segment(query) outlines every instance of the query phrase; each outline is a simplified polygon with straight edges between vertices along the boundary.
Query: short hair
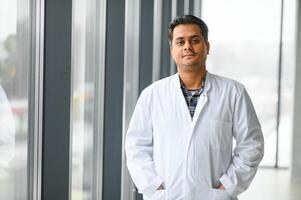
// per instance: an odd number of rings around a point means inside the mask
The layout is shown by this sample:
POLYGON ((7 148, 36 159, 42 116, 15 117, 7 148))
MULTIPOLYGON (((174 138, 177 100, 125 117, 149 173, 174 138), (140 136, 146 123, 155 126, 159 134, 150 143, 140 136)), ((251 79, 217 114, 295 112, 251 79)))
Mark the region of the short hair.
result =
POLYGON ((202 35, 203 36, 205 41, 208 41, 208 28, 205 22, 199 18, 193 15, 192 15, 188 14, 190 15, 177 16, 170 22, 168 32, 170 45, 172 43, 173 35, 174 28, 179 25, 184 24, 196 24, 200 29, 200 31, 202 35))

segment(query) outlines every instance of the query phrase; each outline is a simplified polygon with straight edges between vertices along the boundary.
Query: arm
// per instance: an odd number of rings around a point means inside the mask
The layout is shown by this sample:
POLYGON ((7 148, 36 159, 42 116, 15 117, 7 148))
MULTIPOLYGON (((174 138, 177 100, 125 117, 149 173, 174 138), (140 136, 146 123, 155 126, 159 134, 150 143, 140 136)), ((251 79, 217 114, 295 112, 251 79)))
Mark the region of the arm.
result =
POLYGON ((126 137, 125 145, 125 149, 127 158, 127 165, 132 178, 135 184, 138 188, 141 193, 145 196, 152 196, 160 186, 163 182, 162 178, 158 176, 156 172, 155 167, 153 160, 153 139, 151 115, 150 102, 144 91, 139 98, 134 111, 131 119, 126 137))
POLYGON ((236 140, 236 147, 235 147, 232 161, 226 172, 220 179, 220 181, 227 191, 231 196, 235 197, 239 194, 247 189, 252 181, 256 173, 259 164, 263 157, 264 151, 264 141, 262 131, 250 98, 244 88, 242 92, 238 97, 235 104, 235 109, 233 115, 233 135, 236 140))

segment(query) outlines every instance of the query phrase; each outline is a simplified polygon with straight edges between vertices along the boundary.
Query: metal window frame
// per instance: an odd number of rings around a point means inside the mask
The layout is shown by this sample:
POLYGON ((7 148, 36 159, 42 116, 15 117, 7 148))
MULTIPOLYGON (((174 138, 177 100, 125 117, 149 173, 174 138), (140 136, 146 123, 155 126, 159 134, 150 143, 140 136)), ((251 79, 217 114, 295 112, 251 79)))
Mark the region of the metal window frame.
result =
POLYGON ((34 0, 30 2, 31 4, 32 14, 31 18, 33 25, 31 37, 32 53, 32 60, 34 64, 32 65, 30 70, 29 97, 29 102, 28 139, 27 143, 28 147, 27 177, 27 199, 34 200, 41 200, 41 186, 42 150, 42 129, 43 99, 43 63, 44 41, 44 0, 38 1, 34 0))
POLYGON ((104 103, 105 99, 104 95, 105 77, 105 64, 106 60, 105 56, 106 40, 106 21, 107 9, 106 11, 107 1, 103 0, 101 1, 96 1, 97 10, 96 15, 97 23, 99 27, 96 31, 96 39, 97 47, 96 54, 98 58, 95 71, 96 78, 95 76, 95 109, 96 110, 94 118, 93 155, 93 178, 92 199, 98 200, 102 200, 103 190, 102 192, 103 174, 103 162, 104 126, 104 103))
POLYGON ((198 17, 201 17, 202 9, 202 0, 194 0, 193 7, 193 14, 198 17))
POLYGON ((153 58, 153 42, 154 42, 153 38, 154 32, 153 34, 154 22, 154 0, 144 0, 140 2, 140 13, 139 42, 139 94, 140 94, 142 90, 152 83, 153 58))
POLYGON ((189 10, 188 8, 189 14, 193 14, 194 10, 194 0, 189 0, 189 10))
POLYGON ((175 72, 175 65, 174 65, 170 56, 170 46, 168 36, 168 26, 171 20, 172 14, 172 0, 164 0, 166 1, 162 1, 162 8, 161 19, 162 23, 161 32, 161 38, 160 36, 161 41, 161 45, 160 49, 161 49, 160 69, 160 75, 159 79, 164 78, 175 72))
POLYGON ((103 148, 103 173, 102 196, 103 200, 121 199, 121 186, 122 146, 122 142, 123 92, 124 66, 124 30, 125 22, 124 24, 125 8, 125 0, 112 0, 107 1, 106 12, 106 30, 105 67, 105 84, 104 107, 104 125, 103 148))
POLYGON ((153 58, 152 64, 153 62, 152 75, 152 82, 153 82, 160 79, 161 51, 161 41, 162 21, 162 5, 161 0, 154 0, 154 6, 153 33, 153 55, 152 60, 153 58))
POLYGON ((121 191, 121 199, 123 200, 134 199, 135 193, 135 187, 132 181, 126 165, 126 156, 124 151, 125 143, 125 138, 132 112, 134 109, 136 101, 138 97, 139 83, 139 64, 140 60, 139 57, 140 35, 140 16, 140 8, 141 4, 140 0, 136 0, 132 1, 126 1, 125 12, 125 26, 124 67, 123 99, 123 121, 122 154, 122 168, 121 191))
POLYGON ((184 14, 193 14, 194 1, 192 0, 184 0, 184 14))
POLYGON ((301 104, 301 81, 299 77, 300 77, 301 73, 301 2, 297 0, 296 4, 297 6, 296 11, 297 9, 296 18, 296 48, 295 46, 296 52, 295 68, 294 97, 294 106, 293 121, 293 125, 292 158, 292 162, 291 181, 294 183, 301 184, 301 175, 300 171, 301 165, 300 152, 301 135, 300 137, 301 123, 300 124, 301 115, 301 110, 300 112, 301 104))
POLYGON ((281 103, 282 103, 281 99, 281 95, 282 89, 281 91, 282 83, 281 85, 282 77, 282 60, 283 34, 283 20, 284 0, 281 0, 280 21, 280 27, 279 44, 279 48, 278 67, 278 79, 277 98, 277 108, 276 113, 277 111, 276 118, 276 147, 275 161, 274 168, 279 168, 279 135, 280 129, 279 129, 281 113, 281 103))
POLYGON ((46 0, 44 5, 45 9, 44 44, 44 60, 43 58, 44 69, 43 90, 44 88, 43 105, 43 111, 42 166, 42 175, 41 198, 42 200, 65 199, 69 199, 69 180, 70 132, 70 105, 71 73, 71 55, 72 11, 72 0, 46 0))

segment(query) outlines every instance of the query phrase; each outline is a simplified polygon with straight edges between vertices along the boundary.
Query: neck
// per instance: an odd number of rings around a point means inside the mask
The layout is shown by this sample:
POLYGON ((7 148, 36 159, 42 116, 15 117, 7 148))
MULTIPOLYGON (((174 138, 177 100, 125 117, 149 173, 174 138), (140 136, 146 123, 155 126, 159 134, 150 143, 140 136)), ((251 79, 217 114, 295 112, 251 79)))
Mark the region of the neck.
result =
POLYGON ((206 73, 206 69, 207 68, 203 67, 202 68, 196 71, 183 71, 178 69, 178 73, 182 81, 187 89, 192 90, 197 89, 201 87, 202 87, 202 81, 204 78, 206 73))

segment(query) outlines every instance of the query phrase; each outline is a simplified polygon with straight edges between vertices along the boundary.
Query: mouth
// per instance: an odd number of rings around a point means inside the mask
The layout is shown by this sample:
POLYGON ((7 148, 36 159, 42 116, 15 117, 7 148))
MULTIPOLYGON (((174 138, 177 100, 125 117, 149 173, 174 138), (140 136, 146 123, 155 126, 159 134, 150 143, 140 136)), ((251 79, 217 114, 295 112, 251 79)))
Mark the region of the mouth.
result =
POLYGON ((186 54, 188 55, 184 55, 183 58, 188 57, 192 57, 197 55, 195 54, 186 54))

